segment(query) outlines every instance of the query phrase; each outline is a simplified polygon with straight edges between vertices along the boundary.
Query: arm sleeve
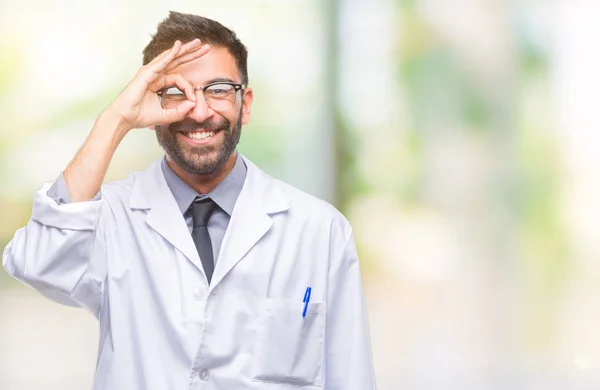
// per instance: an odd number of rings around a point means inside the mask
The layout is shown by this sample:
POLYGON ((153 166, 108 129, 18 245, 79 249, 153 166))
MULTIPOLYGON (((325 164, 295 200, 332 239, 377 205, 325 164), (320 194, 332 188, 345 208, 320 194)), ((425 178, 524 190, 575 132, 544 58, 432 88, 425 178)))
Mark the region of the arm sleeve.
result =
POLYGON ((101 305, 106 275, 106 254, 104 230, 101 215, 106 206, 104 200, 70 203, 60 205, 48 195, 49 183, 35 193, 32 214, 26 226, 18 230, 3 252, 3 266, 9 274, 49 298, 62 304, 84 307, 97 316, 101 305))
POLYGON ((330 269, 325 342, 325 378, 324 388, 330 390, 376 390, 366 309, 364 299, 358 257, 352 232, 350 231, 343 247, 339 260, 333 263, 330 269))
MULTIPOLYGON (((64 173, 61 173, 57 179, 50 187, 47 192, 48 197, 52 198, 58 205, 67 204, 71 202, 70 194, 66 182, 64 178, 64 173)), ((99 200, 101 197, 101 192, 99 191, 92 200, 99 200)))

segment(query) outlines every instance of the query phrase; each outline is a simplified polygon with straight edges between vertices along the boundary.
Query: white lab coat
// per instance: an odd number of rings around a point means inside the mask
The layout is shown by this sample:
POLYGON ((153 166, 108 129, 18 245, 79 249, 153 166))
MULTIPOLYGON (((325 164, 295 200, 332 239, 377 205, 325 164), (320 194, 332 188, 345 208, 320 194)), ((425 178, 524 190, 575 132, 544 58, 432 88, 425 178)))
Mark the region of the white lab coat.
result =
POLYGON ((367 323, 358 260, 351 228, 346 219, 332 206, 270 177, 245 158, 247 177, 234 209, 217 261, 211 285, 207 284, 197 252, 183 217, 166 183, 158 160, 145 171, 132 174, 129 178, 103 185, 101 200, 59 205, 46 195, 49 185, 45 185, 35 195, 31 219, 25 227, 18 230, 4 251, 3 265, 10 274, 54 300, 62 303, 86 307, 100 320, 100 342, 94 390, 158 390, 203 389, 209 390, 278 389, 370 390, 375 388, 367 323), (312 288, 305 318, 303 298, 307 287, 312 288))

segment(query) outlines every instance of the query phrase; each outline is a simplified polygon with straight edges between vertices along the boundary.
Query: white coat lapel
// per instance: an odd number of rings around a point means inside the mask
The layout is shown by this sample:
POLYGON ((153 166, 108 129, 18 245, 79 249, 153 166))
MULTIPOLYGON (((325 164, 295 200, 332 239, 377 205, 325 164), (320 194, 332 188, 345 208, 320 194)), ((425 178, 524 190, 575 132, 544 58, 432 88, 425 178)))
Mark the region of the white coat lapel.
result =
POLYGON ((161 158, 140 175, 139 179, 135 182, 130 201, 130 207, 134 209, 149 209, 146 219, 147 224, 169 242, 197 267, 202 272, 204 272, 198 254, 183 216, 165 180, 161 167, 161 158))
POLYGON ((226 275, 267 232, 272 227, 273 221, 270 215, 287 210, 289 206, 280 190, 275 184, 274 180, 268 176, 242 155, 247 168, 247 173, 244 185, 235 205, 231 219, 227 229, 215 267, 215 271, 211 283, 211 289, 215 287, 226 275))

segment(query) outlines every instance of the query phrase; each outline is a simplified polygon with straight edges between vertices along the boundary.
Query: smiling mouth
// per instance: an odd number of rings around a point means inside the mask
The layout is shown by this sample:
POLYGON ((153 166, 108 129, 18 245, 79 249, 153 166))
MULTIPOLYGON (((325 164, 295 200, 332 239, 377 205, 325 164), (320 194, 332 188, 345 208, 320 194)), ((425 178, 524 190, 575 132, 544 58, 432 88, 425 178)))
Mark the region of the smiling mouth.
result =
POLYGON ((188 138, 192 139, 193 140, 207 140, 212 138, 218 132, 214 131, 196 131, 192 132, 183 132, 182 134, 188 138))

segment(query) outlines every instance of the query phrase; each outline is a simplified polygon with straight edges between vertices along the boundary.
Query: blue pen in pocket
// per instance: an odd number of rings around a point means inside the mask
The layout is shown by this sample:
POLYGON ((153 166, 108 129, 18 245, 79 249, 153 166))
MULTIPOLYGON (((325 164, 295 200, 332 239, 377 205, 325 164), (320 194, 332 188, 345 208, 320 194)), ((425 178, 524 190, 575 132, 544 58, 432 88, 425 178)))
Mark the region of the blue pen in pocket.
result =
POLYGON ((307 287, 304 297, 304 299, 303 301, 305 305, 304 304, 304 308, 302 316, 305 317, 309 301, 310 301, 311 291, 311 287, 307 287))

